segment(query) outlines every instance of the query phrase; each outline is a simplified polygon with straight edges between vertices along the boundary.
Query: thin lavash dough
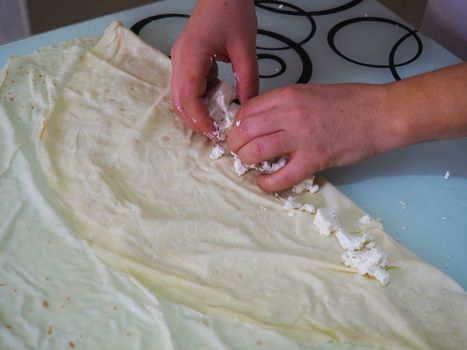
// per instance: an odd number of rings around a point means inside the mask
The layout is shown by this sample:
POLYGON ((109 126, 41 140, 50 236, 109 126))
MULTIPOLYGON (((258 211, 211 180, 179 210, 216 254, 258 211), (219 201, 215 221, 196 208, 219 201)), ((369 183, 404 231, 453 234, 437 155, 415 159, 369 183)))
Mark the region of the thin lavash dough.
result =
MULTIPOLYGON (((386 348, 461 348, 467 344, 467 294, 454 281, 395 242, 376 224, 365 228, 389 255, 392 282, 383 289, 376 281, 356 274, 339 262, 342 251, 335 239, 320 236, 308 213, 298 213, 289 218, 280 200, 257 189, 251 173, 239 179, 233 171, 231 158, 225 157, 215 162, 209 158, 210 146, 208 141, 187 129, 172 111, 169 91, 171 64, 166 56, 142 42, 138 37, 117 23, 113 23, 96 46, 87 55, 60 97, 37 139, 37 147, 42 166, 51 187, 66 216, 81 237, 88 241, 100 258, 115 270, 127 272, 155 294, 212 315, 229 317, 275 329, 297 339, 318 342, 343 342, 386 348)), ((364 213, 333 186, 323 180, 320 192, 306 198, 317 207, 331 206, 337 210, 341 223, 350 232, 362 231, 357 221, 364 213)))

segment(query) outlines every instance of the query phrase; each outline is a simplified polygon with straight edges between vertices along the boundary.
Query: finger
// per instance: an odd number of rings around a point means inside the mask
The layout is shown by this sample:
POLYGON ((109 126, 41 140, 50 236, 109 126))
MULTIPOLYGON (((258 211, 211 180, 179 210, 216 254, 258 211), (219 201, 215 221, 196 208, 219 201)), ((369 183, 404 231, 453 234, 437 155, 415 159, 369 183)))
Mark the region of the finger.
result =
POLYGON ((258 137, 280 131, 283 129, 283 120, 279 114, 266 111, 268 112, 257 115, 251 116, 248 118, 237 120, 229 131, 227 139, 228 145, 232 151, 237 152, 238 150, 249 142, 258 137))
POLYGON ((203 100, 203 96, 206 90, 208 77, 213 63, 212 59, 206 54, 198 55, 193 54, 189 55, 187 53, 191 48, 179 49, 175 48, 172 53, 173 70, 171 88, 173 103, 175 111, 179 114, 188 126, 198 133, 212 135, 215 129, 212 120, 208 115, 208 110, 203 100))
POLYGON ((269 175, 261 175, 257 177, 256 181, 258 185, 262 189, 267 192, 276 192, 287 189, 300 182, 304 180, 313 173, 307 169, 305 165, 304 160, 297 152, 290 157, 288 164, 279 170, 269 175))
POLYGON ((236 85, 241 103, 244 103, 252 97, 257 96, 259 88, 259 79, 258 66, 256 56, 256 49, 254 46, 251 48, 246 48, 241 45, 235 45, 229 52, 230 57, 236 81, 236 85))
POLYGON ((293 88, 292 86, 285 87, 273 90, 255 97, 249 100, 244 103, 242 103, 242 107, 236 117, 236 120, 247 118, 252 115, 263 113, 268 110, 272 110, 285 103, 289 104, 293 101, 294 97, 293 88))
POLYGON ((291 153, 294 149, 294 143, 289 136, 287 137, 288 133, 284 131, 280 131, 278 132, 256 138, 238 150, 238 155, 243 163, 249 164, 253 164, 268 160, 291 153))

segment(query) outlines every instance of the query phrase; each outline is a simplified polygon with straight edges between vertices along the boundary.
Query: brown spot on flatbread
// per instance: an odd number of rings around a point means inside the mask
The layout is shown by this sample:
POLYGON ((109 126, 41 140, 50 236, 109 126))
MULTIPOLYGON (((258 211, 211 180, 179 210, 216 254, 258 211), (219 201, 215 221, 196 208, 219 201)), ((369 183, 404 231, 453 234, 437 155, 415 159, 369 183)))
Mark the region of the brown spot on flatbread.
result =
POLYGON ((69 347, 74 348, 76 347, 75 343, 71 341, 69 343, 69 347))
POLYGON ((256 345, 260 347, 261 345, 262 347, 262 342, 259 340, 257 340, 256 343, 256 345))
POLYGON ((202 323, 209 327, 209 322, 206 320, 201 321, 204 322, 202 323))
POLYGON ((10 325, 6 325, 5 328, 9 330, 13 329, 12 328, 12 326, 10 325))
POLYGON ((48 124, 46 120, 44 120, 43 123, 39 138, 42 142, 43 140, 43 139, 46 133, 47 127, 48 129, 48 124))
POLYGON ((51 326, 49 326, 48 329, 47 333, 49 336, 52 335, 53 331, 53 327, 51 326))
POLYGON ((113 310, 115 311, 119 308, 117 306, 113 306, 113 310))
POLYGON ((42 306, 45 308, 48 308, 49 306, 49 304, 47 300, 43 300, 42 302, 42 306))

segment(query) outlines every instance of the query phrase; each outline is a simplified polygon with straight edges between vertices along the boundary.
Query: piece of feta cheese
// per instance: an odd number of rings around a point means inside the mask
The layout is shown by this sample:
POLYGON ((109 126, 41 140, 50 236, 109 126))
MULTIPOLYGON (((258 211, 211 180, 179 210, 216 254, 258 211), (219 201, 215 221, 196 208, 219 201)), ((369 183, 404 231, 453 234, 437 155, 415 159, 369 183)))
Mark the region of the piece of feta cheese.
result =
POLYGON ((390 280, 390 274, 384 269, 387 265, 387 255, 380 249, 376 247, 374 248, 357 251, 348 250, 342 254, 341 259, 342 263, 346 266, 355 269, 359 274, 363 275, 367 274, 374 277, 384 286, 388 284, 390 280))
POLYGON ((257 169, 255 165, 253 164, 248 164, 242 163, 238 155, 232 152, 231 153, 234 158, 234 167, 235 171, 238 176, 243 176, 248 170, 253 169, 257 169))
POLYGON ((300 210, 311 214, 315 213, 316 211, 315 207, 311 204, 310 203, 306 203, 306 204, 301 205, 300 210))
POLYGON ((288 157, 280 157, 276 162, 266 161, 261 162, 258 167, 258 170, 263 173, 269 174, 273 173, 277 171, 286 165, 288 161, 288 157))
POLYGON ((301 204, 297 202, 295 198, 291 196, 289 196, 285 202, 283 206, 284 209, 289 210, 297 209, 301 207, 301 204))
POLYGON ((212 148, 210 155, 210 158, 214 160, 216 160, 222 157, 225 151, 223 147, 221 145, 217 144, 212 148))
POLYGON ((291 196, 290 195, 284 203, 283 208, 287 210, 298 210, 306 212, 311 214, 315 213, 315 209, 313 205, 308 203, 304 204, 297 202, 295 197, 291 196))
POLYGON ((447 180, 450 178, 450 171, 449 170, 447 171, 446 172, 444 176, 444 179, 447 180))
POLYGON ((220 140, 225 140, 225 135, 228 129, 233 125, 234 118, 240 106, 233 102, 237 97, 237 90, 226 82, 220 82, 207 93, 204 99, 204 101, 207 106, 210 117, 213 119, 216 130, 215 136, 220 140))
POLYGON ((305 180, 298 184, 293 186, 292 191, 293 192, 297 194, 299 194, 303 192, 308 191, 311 193, 315 193, 319 190, 319 186, 313 183, 315 178, 313 175, 311 178, 305 180))
POLYGON ((362 235, 356 235, 348 233, 341 228, 338 228, 335 234, 338 241, 342 248, 346 250, 360 250, 364 247, 366 243, 373 241, 372 237, 366 233, 362 235))
POLYGON ((330 208, 318 208, 313 222, 315 226, 319 229, 320 234, 324 236, 328 236, 338 228, 340 227, 340 223, 339 223, 336 212, 330 208))

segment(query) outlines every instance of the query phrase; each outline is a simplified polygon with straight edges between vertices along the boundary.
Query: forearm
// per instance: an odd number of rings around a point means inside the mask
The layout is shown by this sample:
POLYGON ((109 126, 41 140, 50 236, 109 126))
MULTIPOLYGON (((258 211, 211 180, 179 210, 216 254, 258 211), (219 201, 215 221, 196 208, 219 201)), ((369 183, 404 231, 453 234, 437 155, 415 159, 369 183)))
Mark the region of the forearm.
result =
POLYGON ((422 142, 467 136, 467 63, 463 63, 387 85, 386 101, 388 117, 393 119, 398 146, 403 146, 422 142))

